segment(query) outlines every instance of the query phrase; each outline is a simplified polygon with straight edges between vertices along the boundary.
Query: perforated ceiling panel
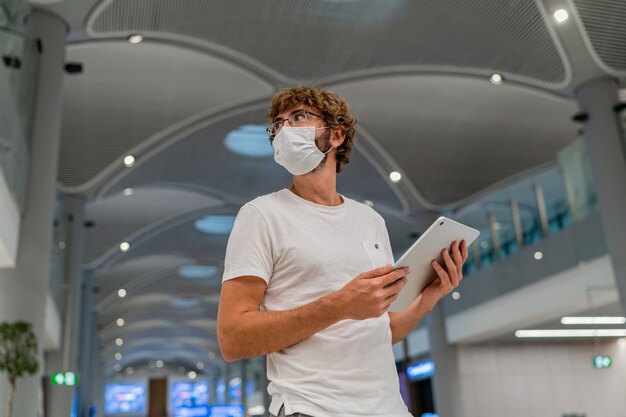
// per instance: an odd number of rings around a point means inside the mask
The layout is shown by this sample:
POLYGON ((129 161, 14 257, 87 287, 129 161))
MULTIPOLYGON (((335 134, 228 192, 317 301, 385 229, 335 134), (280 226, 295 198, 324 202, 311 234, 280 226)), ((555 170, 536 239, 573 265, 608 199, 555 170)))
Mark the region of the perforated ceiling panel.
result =
POLYGON ((84 73, 77 75, 67 75, 64 81, 64 101, 58 176, 60 182, 66 186, 77 186, 87 182, 127 151, 161 130, 197 113, 243 100, 249 100, 270 95, 274 91, 272 87, 255 76, 233 65, 202 53, 166 45, 145 43, 131 46, 128 42, 105 41, 68 46, 67 61, 83 63, 84 73))
POLYGON ((137 0, 133 1, 107 0, 98 7, 87 22, 87 29, 93 36, 124 35, 135 32, 184 35, 205 40, 228 48, 250 57, 294 80, 315 80, 343 73, 380 67, 419 65, 487 69, 550 83, 559 83, 566 80, 566 69, 534 0, 484 0, 477 2, 458 0, 368 0, 346 1, 312 0, 301 1, 283 0, 250 1, 246 0, 137 0))
MULTIPOLYGON (((248 112, 217 122, 204 127, 172 145, 143 163, 134 167, 108 191, 112 193, 120 191, 128 186, 137 186, 154 183, 171 183, 190 184, 211 189, 229 196, 233 196, 245 202, 257 196, 273 192, 288 186, 291 182, 291 177, 285 169, 274 162, 272 154, 261 157, 248 157, 231 152, 223 143, 229 133, 247 125, 263 125, 265 121, 264 110, 255 111, 248 112)), ((390 186, 359 152, 358 138, 351 161, 339 175, 339 191, 348 195, 385 203, 388 206, 401 210, 402 206, 390 186)), ((261 136, 259 140, 266 141, 267 137, 261 136)))
POLYGON ((622 0, 575 0, 575 4, 593 48, 602 61, 606 65, 615 71, 626 72, 626 3, 622 0))

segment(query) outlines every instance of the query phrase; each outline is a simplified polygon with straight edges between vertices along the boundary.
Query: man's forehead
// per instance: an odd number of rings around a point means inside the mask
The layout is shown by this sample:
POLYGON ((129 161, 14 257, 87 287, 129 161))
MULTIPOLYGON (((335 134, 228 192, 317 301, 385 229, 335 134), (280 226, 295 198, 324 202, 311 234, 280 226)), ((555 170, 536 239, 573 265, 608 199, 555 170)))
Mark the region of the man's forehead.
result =
POLYGON ((313 112, 315 112, 314 108, 305 104, 297 104, 295 105, 290 107, 278 115, 275 119, 283 119, 288 117, 295 112, 299 110, 305 110, 313 112))

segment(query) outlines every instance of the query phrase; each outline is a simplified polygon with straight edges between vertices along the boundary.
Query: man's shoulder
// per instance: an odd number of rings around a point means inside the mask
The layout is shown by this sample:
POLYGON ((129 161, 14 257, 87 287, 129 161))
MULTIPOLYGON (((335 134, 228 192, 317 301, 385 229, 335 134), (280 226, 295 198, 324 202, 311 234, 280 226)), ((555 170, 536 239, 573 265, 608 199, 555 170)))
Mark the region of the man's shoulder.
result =
POLYGON ((259 196, 248 202, 243 206, 251 206, 262 212, 272 211, 276 209, 276 205, 280 203, 284 198, 283 193, 284 189, 260 196, 259 196))
POLYGON ((384 221, 383 217, 375 210, 371 206, 350 198, 343 196, 347 206, 352 211, 362 216, 369 217, 384 221))

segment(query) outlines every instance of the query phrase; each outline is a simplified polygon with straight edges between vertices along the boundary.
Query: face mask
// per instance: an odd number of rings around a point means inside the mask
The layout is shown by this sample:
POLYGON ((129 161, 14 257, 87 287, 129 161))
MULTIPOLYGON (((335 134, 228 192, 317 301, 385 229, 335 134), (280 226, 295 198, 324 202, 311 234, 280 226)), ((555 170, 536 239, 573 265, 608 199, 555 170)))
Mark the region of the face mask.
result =
POLYGON ((297 127, 288 127, 284 126, 275 137, 273 141, 273 145, 275 152, 274 158, 276 162, 284 167, 293 175, 302 175, 310 172, 318 166, 325 156, 332 148, 324 153, 319 150, 315 142, 315 131, 328 128, 326 127, 317 129, 313 126, 297 127))

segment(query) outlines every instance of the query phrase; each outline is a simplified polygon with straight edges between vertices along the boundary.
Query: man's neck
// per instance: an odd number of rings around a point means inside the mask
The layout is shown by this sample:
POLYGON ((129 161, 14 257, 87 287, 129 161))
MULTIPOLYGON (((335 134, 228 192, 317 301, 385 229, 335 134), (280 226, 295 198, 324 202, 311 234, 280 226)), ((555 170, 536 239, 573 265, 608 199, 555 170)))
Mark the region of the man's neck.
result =
POLYGON ((317 204, 329 206, 337 206, 343 203, 343 198, 336 192, 336 162, 334 158, 330 157, 323 166, 310 173, 300 176, 294 176, 292 185, 289 189, 297 195, 302 198, 317 204))

